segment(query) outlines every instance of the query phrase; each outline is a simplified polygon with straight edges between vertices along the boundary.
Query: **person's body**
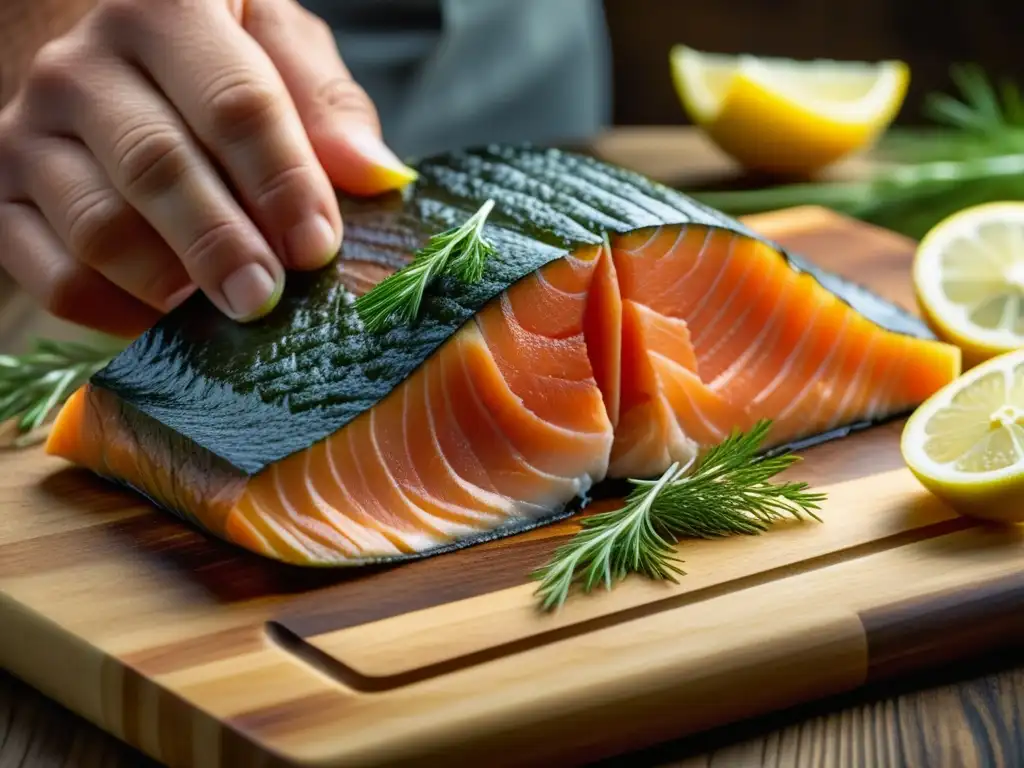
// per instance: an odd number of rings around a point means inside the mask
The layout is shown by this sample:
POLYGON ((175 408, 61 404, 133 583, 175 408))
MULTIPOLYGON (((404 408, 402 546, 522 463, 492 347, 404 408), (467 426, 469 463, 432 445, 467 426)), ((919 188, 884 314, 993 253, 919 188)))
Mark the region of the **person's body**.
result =
POLYGON ((575 140, 592 134, 607 120, 607 50, 599 0, 302 0, 122 0, 4 0, 0 37, 20 42, 0 55, 0 82, 5 101, 0 112, 0 264, 50 311, 72 321, 126 336, 142 330, 196 289, 203 290, 226 314, 244 322, 271 309, 289 270, 317 268, 334 256, 344 231, 332 188, 355 194, 373 194, 408 183, 413 173, 398 159, 488 142, 575 140))

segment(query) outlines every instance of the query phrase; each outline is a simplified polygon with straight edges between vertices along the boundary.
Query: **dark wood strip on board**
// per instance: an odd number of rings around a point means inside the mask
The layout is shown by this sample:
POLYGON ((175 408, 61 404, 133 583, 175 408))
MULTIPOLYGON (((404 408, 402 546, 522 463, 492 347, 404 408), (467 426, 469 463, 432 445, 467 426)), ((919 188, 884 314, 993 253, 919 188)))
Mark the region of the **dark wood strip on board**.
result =
POLYGON ((869 646, 869 680, 875 681, 928 668, 933 668, 983 652, 990 653, 1012 648, 1024 648, 1024 572, 978 585, 971 585, 932 597, 869 610, 861 614, 869 646))
MULTIPOLYGON (((986 768, 1024 765, 1024 657, 1004 656, 989 659, 985 668, 954 668, 944 681, 916 682, 922 689, 911 690, 908 685, 886 691, 882 699, 878 691, 862 691, 828 704, 781 713, 603 763, 595 768, 874 768, 986 768)), ((101 768, 158 768, 158 764, 4 673, 0 672, 0 766, 15 768, 50 766, 101 768)), ((224 750, 227 757, 244 755, 247 751, 241 745, 224 750)), ((231 735, 230 744, 243 740, 231 735)))

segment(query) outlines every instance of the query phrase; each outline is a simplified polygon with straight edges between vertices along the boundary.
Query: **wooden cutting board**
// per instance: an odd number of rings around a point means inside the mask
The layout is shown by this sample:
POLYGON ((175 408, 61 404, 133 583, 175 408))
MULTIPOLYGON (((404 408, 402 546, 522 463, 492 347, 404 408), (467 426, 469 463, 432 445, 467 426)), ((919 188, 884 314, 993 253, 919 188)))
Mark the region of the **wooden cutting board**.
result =
MULTIPOLYGON (((573 599, 556 615, 538 614, 528 576, 576 526, 571 522, 396 568, 342 572, 293 570, 207 539, 131 495, 31 449, 0 456, 0 663, 46 694, 156 758, 172 765, 247 767, 284 764, 339 766, 418 764, 490 765, 581 762, 858 687, 867 682, 1024 639, 1024 527, 982 525, 957 516, 920 487, 902 465, 898 448, 899 422, 809 450, 797 473, 828 493, 822 523, 786 524, 763 536, 685 543, 679 548, 687 573, 676 586, 632 577, 611 592, 573 599)), ((753 228, 913 309, 908 279, 912 242, 814 207, 749 217, 753 228)))

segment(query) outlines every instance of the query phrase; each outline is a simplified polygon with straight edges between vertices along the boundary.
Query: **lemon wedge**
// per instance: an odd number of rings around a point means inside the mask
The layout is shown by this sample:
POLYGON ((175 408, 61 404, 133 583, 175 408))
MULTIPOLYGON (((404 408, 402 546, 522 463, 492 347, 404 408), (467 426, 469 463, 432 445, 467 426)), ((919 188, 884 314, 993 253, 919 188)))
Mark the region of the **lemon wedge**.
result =
POLYGON ((951 215, 934 226, 919 243, 914 262, 913 280, 918 302, 929 324, 938 335, 961 348, 967 366, 1024 346, 1024 202, 994 202, 971 207, 951 215))
POLYGON ((1003 522, 1024 522, 1024 349, 993 358, 962 375, 929 398, 908 419, 901 437, 901 455, 911 471, 923 485, 964 515, 1003 522))
POLYGON ((674 45, 669 56, 675 88, 687 114, 726 152, 747 168, 775 173, 808 174, 870 144, 891 122, 904 102, 909 80, 909 67, 901 61, 865 62, 845 62, 826 60, 800 60, 744 55, 736 56, 701 52, 683 45, 674 45))

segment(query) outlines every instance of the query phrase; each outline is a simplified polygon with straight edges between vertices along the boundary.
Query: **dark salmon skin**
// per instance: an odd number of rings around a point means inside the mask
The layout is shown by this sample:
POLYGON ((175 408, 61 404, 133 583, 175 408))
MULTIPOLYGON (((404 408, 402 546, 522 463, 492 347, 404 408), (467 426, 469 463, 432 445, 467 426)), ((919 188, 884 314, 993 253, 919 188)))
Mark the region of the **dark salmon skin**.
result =
POLYGON ((132 344, 65 404, 50 438, 49 451, 142 492, 160 506, 229 541, 278 560, 311 565, 342 565, 417 557, 524 530, 571 513, 605 478, 648 477, 763 417, 774 419, 771 446, 826 439, 906 412, 960 373, 957 348, 937 342, 917 318, 861 287, 819 269, 718 212, 637 174, 582 156, 549 149, 491 147, 432 158, 417 164, 420 180, 401 194, 341 202, 347 230, 340 258, 317 274, 292 274, 276 311, 257 324, 235 325, 198 294, 132 344), (464 222, 487 198, 496 201, 484 234, 497 247, 479 284, 440 280, 427 291, 418 321, 374 335, 363 330, 353 308, 353 299, 405 262, 432 234, 464 222))

